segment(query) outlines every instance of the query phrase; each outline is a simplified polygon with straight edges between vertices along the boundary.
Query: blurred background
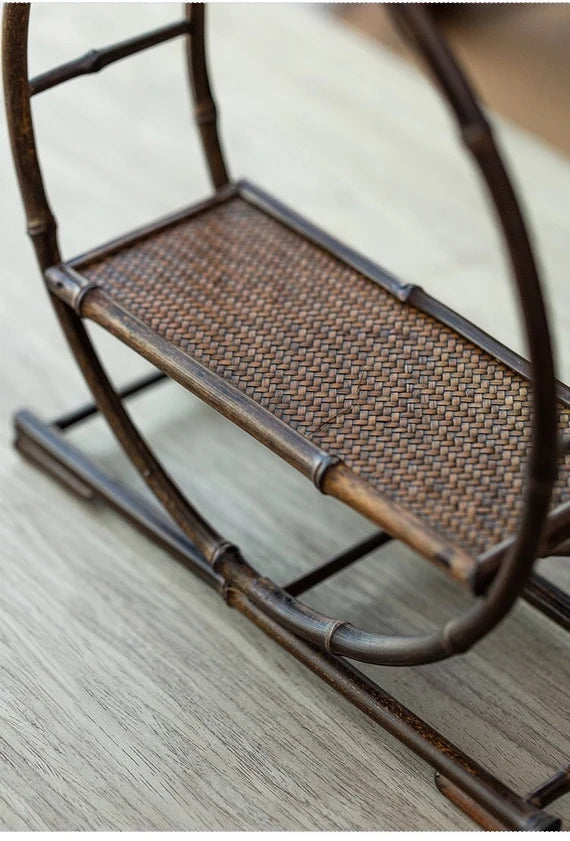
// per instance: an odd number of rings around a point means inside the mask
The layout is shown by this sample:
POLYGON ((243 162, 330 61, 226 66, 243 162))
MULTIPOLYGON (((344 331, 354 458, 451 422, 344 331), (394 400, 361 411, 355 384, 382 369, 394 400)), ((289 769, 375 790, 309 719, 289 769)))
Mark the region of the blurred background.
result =
MULTIPOLYGON (((570 70, 570 3, 436 3, 431 5, 450 41, 477 83, 480 91, 489 106, 522 127, 540 136, 564 152, 570 155, 570 110, 568 106, 570 70)), ((411 58, 394 29, 384 7, 378 4, 362 3, 342 3, 331 7, 340 18, 357 29, 374 37, 394 51, 411 58)))

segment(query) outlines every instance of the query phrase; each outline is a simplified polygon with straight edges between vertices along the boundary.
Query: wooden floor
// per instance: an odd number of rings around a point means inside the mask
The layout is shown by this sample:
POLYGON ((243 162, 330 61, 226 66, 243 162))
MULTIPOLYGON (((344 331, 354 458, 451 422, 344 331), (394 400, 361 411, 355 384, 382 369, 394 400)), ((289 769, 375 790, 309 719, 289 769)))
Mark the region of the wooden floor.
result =
MULTIPOLYGON (((273 829, 277 830, 470 829, 474 825, 436 793, 429 768, 306 671, 162 551, 153 547, 109 509, 79 501, 26 463, 11 448, 10 412, 25 404, 48 418, 82 401, 87 394, 47 306, 34 265, 2 130, 0 137, 1 254, 0 338, 3 364, 0 430, 0 828, 16 830, 273 829)), ((521 348, 511 291, 475 179, 457 151, 447 117, 417 71, 337 23, 322 8, 236 4, 212 8, 212 65, 223 116, 222 127, 234 174, 248 176, 408 281, 417 282, 510 344, 521 348)), ((208 190, 183 84, 180 44, 172 44, 38 98, 35 114, 45 170, 67 255, 203 196, 208 190)), ((414 670, 369 668, 381 684, 522 793, 533 787, 568 760, 568 648, 566 636, 522 603, 493 635, 462 659, 414 670)), ((198 506, 268 574, 283 582, 374 530, 362 518, 312 491, 307 482, 176 385, 164 384, 132 403, 141 426, 198 506)), ((424 630, 467 605, 468 597, 407 549, 387 547, 310 594, 311 604, 374 630, 424 630)), ((501 134, 531 214, 551 301, 562 374, 570 380, 569 164, 528 136, 501 123, 501 134)), ((32 11, 32 72, 172 18, 178 6, 44 4, 32 11)), ((100 421, 96 419, 71 436, 117 476, 132 475, 100 421)), ((98 343, 119 382, 144 368, 128 351, 96 332, 98 343)), ((542 565, 556 581, 570 583, 568 561, 558 558, 542 565)), ((569 797, 552 809, 570 821, 569 797)))

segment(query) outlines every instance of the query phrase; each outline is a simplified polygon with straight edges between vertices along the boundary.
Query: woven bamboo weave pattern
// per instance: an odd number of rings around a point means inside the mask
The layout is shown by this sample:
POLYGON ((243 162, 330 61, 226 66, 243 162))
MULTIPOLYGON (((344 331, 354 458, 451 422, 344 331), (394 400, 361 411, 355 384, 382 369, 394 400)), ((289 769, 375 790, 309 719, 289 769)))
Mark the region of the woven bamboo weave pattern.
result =
MULTIPOLYGON (((80 270, 140 320, 231 383, 330 454, 339 455, 351 469, 373 482, 383 493, 405 506, 449 541, 477 555, 515 532, 519 512, 530 415, 528 382, 440 322, 400 301, 331 255, 240 198, 234 199, 135 243, 80 270)), ((570 468, 564 467, 556 487, 554 505, 570 498, 570 468)), ((562 407, 560 425, 569 427, 570 412, 562 407)))

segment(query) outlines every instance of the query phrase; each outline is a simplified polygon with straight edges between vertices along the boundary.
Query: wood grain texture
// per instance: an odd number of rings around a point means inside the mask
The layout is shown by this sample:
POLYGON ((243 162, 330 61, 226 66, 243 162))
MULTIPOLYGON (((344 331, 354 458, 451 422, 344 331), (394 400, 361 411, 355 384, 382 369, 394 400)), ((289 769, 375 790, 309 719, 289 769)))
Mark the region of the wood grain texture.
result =
MULTIPOLYGON (((81 503, 25 462, 10 448, 10 413, 25 404, 49 416, 82 401, 86 393, 48 309, 25 233, 4 130, 0 136, 3 269, 0 313, 3 368, 0 438, 0 776, 1 829, 469 829, 473 825, 438 794, 427 766, 320 683, 169 557, 104 507, 81 503)), ((325 11, 293 6, 235 6, 212 7, 212 65, 232 173, 247 175, 389 269, 425 287, 519 351, 515 315, 492 227, 434 96, 412 68, 329 20, 325 11)), ((184 83, 181 44, 169 44, 39 97, 34 104, 43 163, 68 256, 207 194, 207 185, 184 83)), ((165 461, 206 514, 265 572, 283 583, 374 530, 363 518, 314 492, 307 482, 174 384, 133 400, 135 415, 165 461)), ((568 759, 568 665, 566 636, 522 603, 495 633, 463 659, 413 670, 370 668, 384 686, 520 791, 530 789, 568 759)), ((405 549, 388 546, 318 589, 308 599, 314 606, 376 630, 424 629, 465 605, 468 596, 405 549)), ((563 375, 569 380, 570 346, 566 338, 570 307, 566 276, 570 247, 567 207, 569 165, 530 137, 501 124, 501 132, 528 204, 547 275, 563 375)), ((32 74, 85 51, 173 19, 173 7, 153 5, 43 5, 32 10, 32 74)), ((136 481, 99 419, 71 436, 117 475, 136 481)), ((94 329, 99 345, 120 382, 145 367, 125 349, 94 329)), ((570 583, 567 560, 553 558, 542 565, 556 581, 570 583)), ((569 797, 554 810, 569 821, 569 797)))

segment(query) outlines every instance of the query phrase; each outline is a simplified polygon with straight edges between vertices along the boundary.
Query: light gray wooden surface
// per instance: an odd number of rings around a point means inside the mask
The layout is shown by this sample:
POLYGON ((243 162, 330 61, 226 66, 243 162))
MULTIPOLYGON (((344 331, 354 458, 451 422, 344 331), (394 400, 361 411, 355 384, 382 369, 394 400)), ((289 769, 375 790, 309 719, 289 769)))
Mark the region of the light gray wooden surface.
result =
MULTIPOLYGON (((0 139, 1 272, 0 335, 3 364, 0 429, 0 827, 4 829, 468 829, 474 826, 435 792, 430 769, 307 672, 163 552, 154 548, 110 510, 81 503, 20 459, 10 447, 11 410, 26 404, 49 417, 83 400, 85 391, 48 309, 25 232, 3 126, 0 139)), ((212 8, 212 67, 233 174, 246 175, 392 271, 426 288, 519 350, 514 304, 497 243, 473 174, 456 149, 448 118, 417 71, 331 20, 325 10, 316 7, 237 4, 212 8)), ((180 43, 163 47, 38 98, 35 108, 42 159, 67 256, 205 195, 207 187, 183 80, 180 43)), ((522 603, 495 633, 462 659, 414 670, 369 669, 382 684, 522 793, 553 772, 568 758, 568 647, 564 634, 522 603)), ((198 505, 268 574, 283 582, 373 530, 363 519, 313 492, 305 481, 178 387, 168 384, 132 403, 142 427, 198 505)), ((467 597, 407 550, 389 546, 311 594, 310 603, 375 630, 423 629, 465 606, 467 597)), ((527 135, 501 124, 500 131, 530 213, 551 300, 562 375, 570 379, 569 215, 570 168, 565 160, 527 135)), ((173 18, 178 5, 44 4, 32 11, 31 72, 173 18)), ((118 475, 132 476, 100 421, 91 422, 72 436, 118 475)), ((97 332, 97 339, 119 382, 144 368, 132 354, 97 332)), ((554 579, 570 583, 566 560, 545 562, 554 579)), ((555 809, 569 820, 569 797, 555 809)))

